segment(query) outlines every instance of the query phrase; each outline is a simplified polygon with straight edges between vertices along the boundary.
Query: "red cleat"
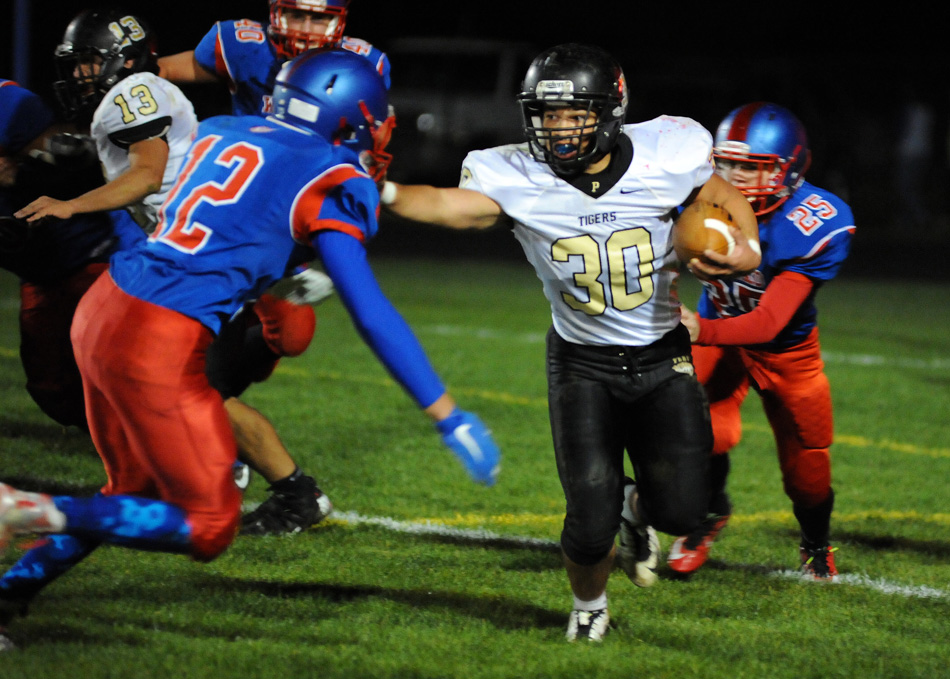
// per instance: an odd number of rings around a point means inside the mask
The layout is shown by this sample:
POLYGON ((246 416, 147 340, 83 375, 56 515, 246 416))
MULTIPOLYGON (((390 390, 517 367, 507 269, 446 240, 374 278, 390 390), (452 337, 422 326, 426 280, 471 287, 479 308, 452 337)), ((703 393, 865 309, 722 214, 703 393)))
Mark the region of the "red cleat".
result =
POLYGON ((838 550, 828 544, 820 548, 813 549, 800 546, 801 570, 803 579, 818 581, 835 582, 838 576, 833 553, 838 550))
POLYGON ((730 517, 729 515, 707 517, 698 529, 688 536, 683 536, 676 539, 671 547, 667 561, 670 568, 674 571, 681 574, 691 574, 697 570, 707 561, 710 548, 719 533, 726 525, 730 517))

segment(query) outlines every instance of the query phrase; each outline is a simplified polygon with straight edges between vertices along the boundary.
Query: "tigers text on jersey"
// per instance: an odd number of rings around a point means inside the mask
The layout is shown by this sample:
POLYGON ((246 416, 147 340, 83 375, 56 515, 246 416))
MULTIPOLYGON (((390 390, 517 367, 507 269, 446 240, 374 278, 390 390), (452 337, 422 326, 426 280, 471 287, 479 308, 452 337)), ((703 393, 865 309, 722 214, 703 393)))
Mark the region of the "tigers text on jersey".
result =
POLYGON ((98 155, 108 182, 130 169, 128 149, 135 142, 162 136, 168 143, 168 156, 161 189, 143 199, 147 217, 154 223, 157 210, 174 182, 186 150, 196 134, 198 122, 192 105, 177 86, 149 72, 143 72, 129 75, 111 88, 97 108, 92 120, 90 132, 96 143, 98 155))
POLYGON ((680 322, 679 302, 674 287, 679 268, 671 246, 672 211, 686 200, 694 189, 703 185, 713 174, 711 134, 689 118, 664 116, 622 128, 633 144, 633 159, 620 180, 601 195, 593 198, 559 178, 548 165, 534 159, 525 143, 471 152, 464 161, 460 186, 480 192, 493 199, 514 222, 514 233, 536 271, 552 309, 554 328, 563 339, 579 344, 645 346, 661 338, 680 322))
POLYGON ((846 203, 830 192, 804 181, 793 195, 775 210, 766 220, 759 223, 759 234, 762 251, 762 260, 758 270, 740 279, 705 282, 698 309, 701 316, 709 319, 734 317, 754 310, 770 282, 782 271, 797 272, 810 278, 815 284, 813 291, 773 341, 755 348, 779 350, 798 344, 805 339, 817 323, 815 296, 818 286, 836 276, 848 254, 855 227, 852 211, 846 203))
POLYGON ((364 242, 376 233, 379 193, 374 181, 359 168, 357 155, 350 149, 332 145, 317 136, 270 119, 253 116, 218 116, 201 122, 198 137, 188 151, 179 178, 160 211, 160 223, 147 241, 113 256, 109 267, 116 284, 129 294, 196 319, 215 333, 246 301, 257 297, 285 274, 288 267, 316 256, 310 241, 320 231, 330 229, 344 232, 364 242))
MULTIPOLYGON (((266 26, 256 21, 243 19, 217 22, 202 39, 195 49, 195 58, 202 67, 227 81, 232 95, 232 114, 237 115, 267 115, 272 113, 271 95, 277 75, 283 62, 278 56, 266 33, 266 26)), ((361 55, 369 59, 383 77, 388 89, 390 83, 389 74, 390 66, 387 56, 380 50, 366 42, 355 38, 344 37, 340 46, 361 55)))

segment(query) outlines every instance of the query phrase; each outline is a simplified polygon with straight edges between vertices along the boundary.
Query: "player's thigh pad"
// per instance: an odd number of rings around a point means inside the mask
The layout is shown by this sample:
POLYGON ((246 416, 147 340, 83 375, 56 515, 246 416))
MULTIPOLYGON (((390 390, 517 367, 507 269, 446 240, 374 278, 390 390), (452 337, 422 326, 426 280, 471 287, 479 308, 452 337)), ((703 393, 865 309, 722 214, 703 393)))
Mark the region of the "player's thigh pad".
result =
POLYGON ((194 556, 208 560, 223 551, 233 539, 239 521, 241 494, 233 483, 232 467, 236 457, 236 445, 220 395, 211 387, 205 375, 204 355, 213 337, 206 327, 176 312, 153 305, 125 294, 105 275, 90 290, 77 309, 72 335, 82 376, 111 403, 128 443, 125 450, 113 450, 112 455, 127 455, 126 463, 143 469, 153 481, 161 499, 185 509, 191 527, 194 556))

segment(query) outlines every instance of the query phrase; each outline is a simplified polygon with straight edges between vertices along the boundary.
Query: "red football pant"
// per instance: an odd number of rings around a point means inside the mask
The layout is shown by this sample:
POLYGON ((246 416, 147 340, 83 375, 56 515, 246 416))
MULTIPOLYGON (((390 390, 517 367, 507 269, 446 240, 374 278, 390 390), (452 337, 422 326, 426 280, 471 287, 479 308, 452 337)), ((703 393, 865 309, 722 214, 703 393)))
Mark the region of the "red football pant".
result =
POLYGON ((63 426, 76 426, 86 429, 86 422, 81 377, 74 358, 70 335, 70 328, 76 307, 82 296, 107 267, 107 263, 96 263, 88 265, 63 281, 47 284, 21 283, 20 292, 21 302, 19 318, 20 332, 20 357, 27 380, 25 388, 43 412, 63 426))
POLYGON ((115 285, 110 275, 101 276, 79 303, 72 328, 72 339, 78 366, 82 374, 89 431, 106 468, 108 480, 102 491, 106 495, 126 494, 159 499, 183 508, 191 528, 192 554, 197 560, 211 560, 224 551, 233 540, 239 524, 241 496, 233 480, 232 467, 236 459, 236 444, 221 397, 209 384, 205 372, 205 351, 213 339, 211 331, 191 318, 127 295, 115 285))
POLYGON ((778 353, 735 347, 693 346, 693 358, 699 380, 704 384, 710 404, 714 437, 713 454, 725 454, 739 442, 742 431, 740 409, 752 382, 756 386, 775 437, 785 492, 794 504, 808 508, 825 501, 831 491, 830 448, 833 437, 832 403, 829 383, 823 369, 817 327, 805 341, 789 350, 778 353))

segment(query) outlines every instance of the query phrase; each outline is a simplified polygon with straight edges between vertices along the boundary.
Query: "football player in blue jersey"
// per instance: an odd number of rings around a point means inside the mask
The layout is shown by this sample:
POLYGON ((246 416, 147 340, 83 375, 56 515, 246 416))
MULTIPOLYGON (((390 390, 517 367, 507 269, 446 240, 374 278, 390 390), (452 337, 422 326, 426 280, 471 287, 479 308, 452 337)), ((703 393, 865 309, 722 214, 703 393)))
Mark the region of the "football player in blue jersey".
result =
MULTIPOLYGON (((238 398, 251 383, 266 380, 282 356, 296 356, 307 349, 317 324, 312 306, 332 293, 332 286, 319 269, 300 267, 229 324, 212 346, 209 358, 209 374, 214 385, 224 394, 243 458, 270 484, 271 497, 242 519, 242 534, 251 535, 291 533, 303 530, 327 517, 333 506, 312 477, 300 470, 265 416, 238 398)), ((193 50, 159 58, 160 75, 176 83, 226 83, 231 93, 233 115, 268 115, 273 109, 271 93, 281 64, 306 50, 341 47, 367 58, 389 87, 389 61, 384 53, 367 42, 344 35, 349 0, 270 0, 268 24, 246 19, 216 22, 193 50)))
POLYGON ((811 159, 805 128, 790 110, 770 102, 753 102, 732 110, 717 128, 714 150, 717 172, 749 198, 758 218, 763 262, 753 273, 733 280, 706 280, 696 314, 684 310, 684 319, 694 343, 692 359, 709 398, 714 434, 711 513, 700 529, 675 541, 667 559, 672 570, 684 574, 693 573, 707 560, 710 546, 729 519, 732 507, 726 490, 730 451, 741 437, 741 406, 751 387, 758 392, 776 440, 783 485, 801 529, 800 558, 803 577, 825 582, 838 576, 829 537, 833 498, 829 449, 833 438, 831 394, 820 353, 815 297, 822 286, 837 275, 847 256, 855 229, 852 211, 839 197, 804 180, 811 159))
POLYGON ((73 356, 69 330, 75 307, 84 292, 105 268, 118 243, 111 221, 106 213, 84 214, 56 223, 46 222, 29 226, 12 214, 42 195, 66 198, 103 184, 94 147, 75 135, 75 128, 59 121, 41 97, 9 80, 0 79, 0 267, 17 275, 20 281, 20 356, 25 373, 27 391, 45 414, 64 426, 87 428, 80 375, 73 356))
POLYGON ((487 427, 475 414, 460 409, 433 368, 415 335, 381 290, 368 263, 365 243, 378 231, 378 178, 390 160, 385 151, 393 124, 383 80, 364 58, 342 50, 308 51, 284 66, 275 85, 273 117, 219 116, 203 121, 176 183, 162 207, 160 223, 148 239, 111 257, 108 274, 100 276, 79 304, 72 328, 73 345, 82 376, 91 433, 109 476, 100 494, 90 498, 27 493, 0 483, 0 540, 22 533, 51 533, 49 541, 27 553, 0 578, 0 601, 22 605, 102 543, 189 555, 202 562, 214 559, 230 545, 238 528, 241 496, 232 479, 236 443, 221 396, 211 385, 204 368, 207 347, 233 314, 283 276, 288 266, 319 257, 361 336, 393 376, 433 422, 445 445, 456 455, 475 482, 492 485, 498 472, 500 453, 487 427), (245 218, 251 210, 260 217, 252 222, 245 218))

